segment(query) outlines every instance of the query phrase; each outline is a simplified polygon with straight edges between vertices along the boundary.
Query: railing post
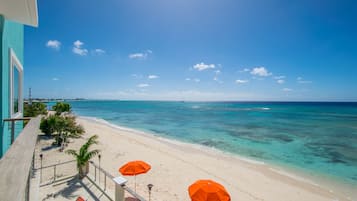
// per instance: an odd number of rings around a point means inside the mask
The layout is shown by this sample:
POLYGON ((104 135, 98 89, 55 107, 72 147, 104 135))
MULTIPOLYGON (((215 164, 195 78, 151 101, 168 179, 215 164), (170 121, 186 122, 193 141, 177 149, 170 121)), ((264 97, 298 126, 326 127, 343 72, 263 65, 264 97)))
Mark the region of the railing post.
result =
POLYGON ((40 185, 42 182, 42 174, 43 160, 43 155, 41 152, 40 157, 41 162, 40 173, 40 185))
POLYGON ((56 165, 54 165, 54 180, 53 181, 57 180, 56 179, 56 165))
POLYGON ((101 169, 100 164, 101 158, 101 154, 98 155, 99 163, 98 174, 98 178, 99 184, 100 186, 100 175, 101 169))
POLYGON ((11 122, 11 144, 13 144, 15 137, 15 122, 13 119, 11 122))
POLYGON ((124 201, 125 193, 123 186, 124 186, 127 181, 125 178, 121 177, 117 177, 112 180, 115 182, 115 201, 124 201))
POLYGON ((104 192, 106 189, 106 177, 108 176, 104 175, 104 192))
POLYGON ((95 176, 94 180, 96 181, 96 174, 97 170, 96 166, 94 166, 95 168, 95 176))

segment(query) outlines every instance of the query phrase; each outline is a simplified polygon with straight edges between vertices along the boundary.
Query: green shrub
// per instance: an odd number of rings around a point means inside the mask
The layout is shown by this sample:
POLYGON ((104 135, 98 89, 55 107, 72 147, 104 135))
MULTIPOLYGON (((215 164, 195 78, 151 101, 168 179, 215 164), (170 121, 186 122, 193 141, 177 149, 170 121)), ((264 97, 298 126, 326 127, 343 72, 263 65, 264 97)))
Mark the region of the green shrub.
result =
POLYGON ((75 118, 74 116, 63 116, 51 115, 46 118, 42 118, 40 126, 41 131, 47 135, 51 135, 55 136, 55 141, 53 144, 58 146, 63 145, 66 141, 67 143, 68 138, 79 138, 84 132, 84 128, 80 125, 76 123, 75 118))
POLYGON ((56 110, 56 115, 59 115, 64 112, 69 112, 71 111, 71 107, 69 103, 61 102, 57 102, 52 108, 55 112, 56 110))
POLYGON ((42 114, 43 115, 47 115, 47 111, 46 106, 44 103, 38 102, 33 102, 31 105, 27 103, 24 104, 24 117, 35 117, 42 114))
POLYGON ((53 115, 51 115, 45 118, 42 118, 40 125, 40 129, 43 133, 47 135, 51 135, 55 133, 56 129, 57 125, 58 127, 58 122, 61 117, 59 116, 53 115))

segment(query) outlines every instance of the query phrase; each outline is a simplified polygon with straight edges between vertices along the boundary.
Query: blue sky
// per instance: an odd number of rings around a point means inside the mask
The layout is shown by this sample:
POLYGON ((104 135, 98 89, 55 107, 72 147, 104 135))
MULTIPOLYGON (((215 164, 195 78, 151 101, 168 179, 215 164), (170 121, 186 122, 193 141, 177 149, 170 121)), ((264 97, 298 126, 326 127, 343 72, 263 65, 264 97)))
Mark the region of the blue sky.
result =
POLYGON ((244 0, 182 0, 178 1, 156 0, 108 0, 104 1, 92 0, 55 0, 51 1, 39 0, 39 28, 25 27, 25 61, 24 65, 26 98, 28 88, 32 87, 33 97, 110 99, 149 100, 294 100, 357 101, 357 14, 355 1, 293 1, 276 0, 266 1, 244 0))

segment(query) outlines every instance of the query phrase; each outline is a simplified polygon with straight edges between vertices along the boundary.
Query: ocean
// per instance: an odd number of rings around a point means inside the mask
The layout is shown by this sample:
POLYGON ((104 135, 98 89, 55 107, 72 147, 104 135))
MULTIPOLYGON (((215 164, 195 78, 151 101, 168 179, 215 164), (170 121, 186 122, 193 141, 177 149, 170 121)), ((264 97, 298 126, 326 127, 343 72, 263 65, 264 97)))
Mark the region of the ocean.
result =
POLYGON ((295 168, 313 174, 330 177, 349 184, 357 185, 357 103, 309 102, 186 102, 152 101, 103 101, 88 100, 71 102, 73 112, 77 115, 97 118, 118 126, 129 127, 165 138, 209 147, 263 162, 295 168))

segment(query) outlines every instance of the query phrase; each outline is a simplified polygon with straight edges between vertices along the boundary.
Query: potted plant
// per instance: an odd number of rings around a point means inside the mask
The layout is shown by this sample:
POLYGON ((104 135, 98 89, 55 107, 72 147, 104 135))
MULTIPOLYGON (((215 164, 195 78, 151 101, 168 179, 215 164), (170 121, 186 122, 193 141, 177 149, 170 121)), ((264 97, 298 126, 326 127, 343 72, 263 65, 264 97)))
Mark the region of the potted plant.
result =
POLYGON ((91 145, 96 144, 98 143, 97 138, 98 140, 98 136, 96 135, 92 135, 85 144, 83 144, 78 152, 75 150, 71 149, 66 151, 66 153, 74 156, 77 162, 77 166, 79 173, 79 178, 82 178, 86 176, 89 170, 89 160, 99 153, 101 151, 97 149, 93 150, 90 151, 89 149, 91 145))

